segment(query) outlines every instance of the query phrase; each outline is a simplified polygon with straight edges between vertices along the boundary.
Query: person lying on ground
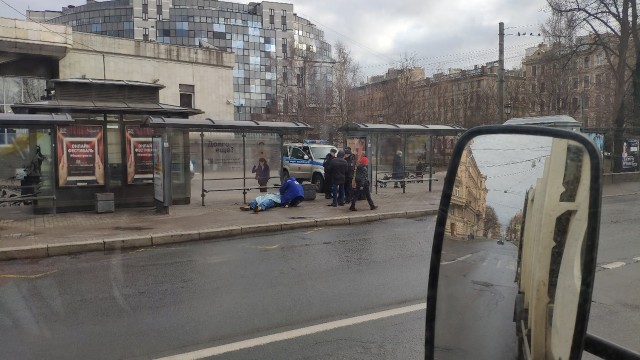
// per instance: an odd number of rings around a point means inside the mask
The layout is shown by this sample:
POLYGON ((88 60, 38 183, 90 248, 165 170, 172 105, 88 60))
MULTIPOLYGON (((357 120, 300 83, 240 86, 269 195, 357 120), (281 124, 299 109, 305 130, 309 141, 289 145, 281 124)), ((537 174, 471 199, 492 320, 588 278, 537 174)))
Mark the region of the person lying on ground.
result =
POLYGON ((281 206, 282 202, 281 201, 281 195, 278 193, 266 193, 268 194, 258 196, 252 201, 247 205, 241 207, 241 210, 247 211, 252 210, 255 212, 265 211, 269 209, 269 208, 281 206))

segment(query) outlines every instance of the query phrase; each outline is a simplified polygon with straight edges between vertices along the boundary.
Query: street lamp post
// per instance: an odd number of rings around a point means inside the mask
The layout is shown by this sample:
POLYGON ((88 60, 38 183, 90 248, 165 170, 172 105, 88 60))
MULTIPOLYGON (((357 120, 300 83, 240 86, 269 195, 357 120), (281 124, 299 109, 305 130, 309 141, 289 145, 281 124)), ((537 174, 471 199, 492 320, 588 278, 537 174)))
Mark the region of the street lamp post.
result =
POLYGON ((512 111, 512 104, 510 103, 508 103, 504 105, 504 112, 506 115, 507 120, 511 119, 510 118, 510 115, 512 111))

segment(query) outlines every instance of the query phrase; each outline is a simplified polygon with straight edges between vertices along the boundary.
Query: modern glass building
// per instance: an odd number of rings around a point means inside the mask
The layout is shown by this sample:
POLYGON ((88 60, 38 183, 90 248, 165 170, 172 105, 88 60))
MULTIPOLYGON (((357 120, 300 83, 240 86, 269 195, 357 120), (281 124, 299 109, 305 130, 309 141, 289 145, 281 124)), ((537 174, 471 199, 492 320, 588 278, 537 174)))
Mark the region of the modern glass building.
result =
MULTIPOLYGON (((61 12, 49 11, 28 11, 28 18, 51 23, 70 25, 74 31, 84 32, 178 45, 210 47, 235 53, 236 61, 233 73, 234 98, 229 100, 235 107, 235 117, 238 121, 260 118, 254 114, 271 114, 285 112, 289 106, 295 111, 296 107, 289 104, 292 100, 287 98, 288 88, 305 86, 304 78, 310 64, 314 65, 330 60, 331 47, 324 39, 324 33, 308 20, 294 14, 293 4, 266 2, 244 4, 220 1, 202 0, 115 0, 100 2, 88 0, 86 5, 64 7, 61 12)), ((324 76, 331 81, 330 75, 324 76)))

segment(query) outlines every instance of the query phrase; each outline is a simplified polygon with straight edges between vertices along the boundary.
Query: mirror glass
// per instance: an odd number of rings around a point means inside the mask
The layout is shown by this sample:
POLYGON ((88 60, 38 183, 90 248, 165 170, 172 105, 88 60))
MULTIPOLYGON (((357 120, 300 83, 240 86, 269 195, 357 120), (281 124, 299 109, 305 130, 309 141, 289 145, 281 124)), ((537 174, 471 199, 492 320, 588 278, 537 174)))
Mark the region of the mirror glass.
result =
POLYGON ((586 228, 589 197, 589 158, 583 146, 575 141, 528 135, 483 135, 475 138, 466 146, 458 168, 449 208, 442 251, 437 297, 435 337, 435 359, 517 359, 518 353, 529 352, 533 358, 567 359, 571 350, 581 281, 580 258, 586 228))

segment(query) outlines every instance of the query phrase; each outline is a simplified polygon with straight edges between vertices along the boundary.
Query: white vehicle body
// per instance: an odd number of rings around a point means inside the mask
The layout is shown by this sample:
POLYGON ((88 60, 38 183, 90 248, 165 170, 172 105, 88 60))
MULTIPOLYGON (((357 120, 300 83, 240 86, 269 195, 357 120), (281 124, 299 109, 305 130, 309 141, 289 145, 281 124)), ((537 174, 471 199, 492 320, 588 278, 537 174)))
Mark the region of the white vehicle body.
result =
POLYGON ((315 144, 293 143, 288 143, 283 145, 282 153, 283 159, 283 174, 287 173, 296 178, 299 182, 308 181, 312 182, 317 185, 318 191, 321 191, 324 183, 324 171, 323 164, 324 160, 331 149, 337 149, 334 145, 315 144))

